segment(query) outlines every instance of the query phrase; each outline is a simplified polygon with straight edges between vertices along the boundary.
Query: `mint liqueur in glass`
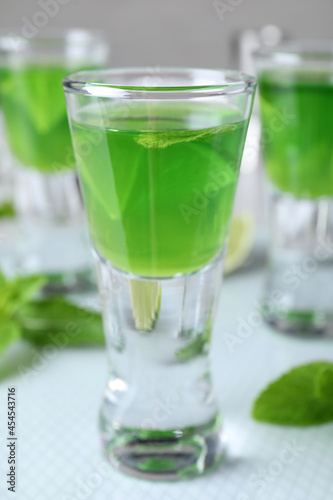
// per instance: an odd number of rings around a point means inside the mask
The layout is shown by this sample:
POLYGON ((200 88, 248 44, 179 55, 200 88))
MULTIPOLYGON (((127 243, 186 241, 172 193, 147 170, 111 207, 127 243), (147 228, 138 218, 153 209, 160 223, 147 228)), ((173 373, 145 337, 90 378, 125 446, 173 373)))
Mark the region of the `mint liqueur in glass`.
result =
POLYGON ((266 320, 279 330, 302 335, 333 335, 333 291, 331 284, 333 277, 333 124, 331 118, 333 110, 333 42, 294 42, 272 49, 263 49, 256 54, 263 133, 262 141, 264 164, 269 187, 269 225, 270 231, 269 266, 264 300, 266 320))
POLYGON ((246 131, 247 123, 235 108, 215 109, 214 105, 191 106, 177 105, 166 106, 162 104, 154 104, 147 112, 147 106, 138 105, 128 118, 115 117, 111 106, 106 113, 102 126, 98 127, 93 109, 82 113, 80 120, 72 123, 74 145, 87 141, 91 146, 86 155, 77 157, 86 204, 86 209, 96 249, 120 270, 148 277, 169 277, 179 273, 190 273, 204 267, 220 253, 226 239, 232 208, 242 150, 240 146, 246 131), (94 143, 96 129, 101 136, 101 142, 94 143))
POLYGON ((200 475, 220 461, 223 451, 221 419, 211 382, 208 353, 222 275, 223 260, 239 169, 255 87, 253 79, 229 71, 167 69, 158 71, 158 84, 152 79, 152 85, 147 87, 147 71, 129 69, 78 73, 64 80, 73 141, 97 268, 109 364, 108 382, 100 413, 100 431, 105 455, 112 464, 124 472, 138 477, 156 480, 171 480, 200 475))
POLYGON ((274 139, 264 142, 264 159, 269 179, 282 192, 289 193, 296 198, 316 199, 333 196, 333 147, 332 143, 333 133, 333 122, 331 118, 333 111, 333 84, 332 73, 323 69, 315 71, 288 69, 282 70, 271 70, 262 73, 259 79, 260 91, 260 101, 264 131, 274 127, 274 120, 278 119, 277 110, 285 115, 274 133, 274 139))
POLYGON ((66 106, 62 86, 62 79, 69 73, 75 70, 101 67, 106 59, 107 51, 105 41, 100 34, 83 30, 64 30, 44 29, 30 40, 13 33, 0 35, 0 96, 8 144, 11 151, 14 168, 14 202, 21 226, 22 237, 16 250, 13 265, 15 273, 43 273, 49 276, 48 286, 50 290, 60 291, 82 290, 91 283, 91 261, 85 226, 84 213, 75 168, 75 161, 69 129, 66 106))
POLYGON ((18 68, 12 68, 8 66, 0 67, 0 91, 2 98, 2 108, 6 123, 8 139, 13 154, 22 166, 33 167, 42 172, 53 173, 57 164, 59 169, 74 168, 74 159, 65 103, 61 82, 71 69, 54 64, 31 64, 27 63, 18 68))

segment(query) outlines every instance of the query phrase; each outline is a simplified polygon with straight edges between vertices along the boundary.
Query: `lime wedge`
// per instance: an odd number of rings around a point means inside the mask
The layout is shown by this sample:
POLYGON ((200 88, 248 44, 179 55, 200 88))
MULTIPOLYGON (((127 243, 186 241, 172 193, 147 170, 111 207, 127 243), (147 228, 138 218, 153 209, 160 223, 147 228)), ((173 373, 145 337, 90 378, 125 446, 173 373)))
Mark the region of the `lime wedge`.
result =
POLYGON ((253 245, 255 230, 254 216, 248 212, 243 212, 234 216, 231 223, 228 246, 225 261, 224 270, 224 274, 230 274, 241 266, 246 260, 249 255, 253 245))
POLYGON ((130 293, 132 312, 136 327, 138 330, 151 331, 157 318, 160 307, 161 297, 161 287, 158 281, 144 281, 130 280, 130 293))

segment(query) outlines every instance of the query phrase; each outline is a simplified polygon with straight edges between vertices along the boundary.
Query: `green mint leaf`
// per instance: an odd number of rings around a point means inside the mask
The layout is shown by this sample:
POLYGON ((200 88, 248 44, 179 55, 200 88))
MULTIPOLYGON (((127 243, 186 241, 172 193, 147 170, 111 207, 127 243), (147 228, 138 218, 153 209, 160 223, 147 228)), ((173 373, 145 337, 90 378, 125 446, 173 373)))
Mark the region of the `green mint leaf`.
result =
POLYGON ((315 392, 318 398, 322 399, 333 400, 333 365, 329 365, 327 366, 323 366, 319 372, 316 378, 316 385, 315 392))
POLYGON ((6 280, 5 276, 1 271, 0 269, 0 288, 6 284, 6 280))
POLYGON ((212 327, 212 316, 210 312, 206 325, 204 332, 199 334, 188 344, 183 348, 175 352, 175 356, 181 361, 187 361, 195 357, 203 354, 206 350, 210 342, 211 333, 212 327))
POLYGON ((20 277, 10 281, 5 281, 3 275, 0 279, 0 318, 10 318, 25 304, 33 299, 46 283, 46 278, 42 276, 34 276, 20 277))
POLYGON ((238 124, 230 124, 228 125, 201 130, 191 130, 167 131, 145 132, 141 134, 135 139, 137 143, 149 149, 162 149, 175 144, 183 142, 189 142, 214 135, 222 131, 226 134, 234 131, 238 124))
POLYGON ((17 322, 8 320, 0 323, 0 355, 6 350, 8 346, 17 340, 21 338, 21 330, 20 326, 17 322))
POLYGON ((193 341, 188 344, 183 348, 175 352, 177 359, 184 362, 189 360, 199 355, 203 354, 204 350, 207 340, 204 334, 200 333, 202 334, 197 335, 193 341))
POLYGON ((98 345, 104 345, 104 338, 102 320, 100 314, 84 309, 69 302, 61 296, 55 296, 33 302, 22 308, 20 312, 19 319, 22 326, 22 336, 27 340, 37 345, 44 345, 52 343, 67 346, 98 345))
POLYGON ((0 218, 11 217, 12 217, 15 215, 15 211, 14 207, 11 203, 7 202, 0 205, 0 218))
POLYGON ((270 384, 259 396, 255 402, 252 413, 254 418, 258 421, 282 425, 305 426, 316 425, 331 421, 333 421, 333 364, 326 362, 316 362, 298 367, 283 375, 277 380, 270 384))

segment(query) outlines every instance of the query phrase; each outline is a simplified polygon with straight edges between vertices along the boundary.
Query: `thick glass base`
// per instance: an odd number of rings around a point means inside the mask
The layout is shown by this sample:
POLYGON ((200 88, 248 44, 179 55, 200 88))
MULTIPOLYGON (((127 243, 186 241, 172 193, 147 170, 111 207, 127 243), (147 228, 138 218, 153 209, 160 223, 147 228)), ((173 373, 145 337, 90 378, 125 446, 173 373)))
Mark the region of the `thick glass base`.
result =
POLYGON ((96 291, 96 281, 93 269, 89 268, 75 271, 62 273, 46 273, 47 278, 47 282, 43 289, 43 293, 47 295, 56 294, 66 294, 87 293, 91 291, 96 291))
POLYGON ((281 332, 303 337, 311 337, 315 336, 322 337, 329 337, 333 336, 333 315, 331 314, 320 312, 292 311, 285 312, 276 310, 276 311, 264 314, 265 322, 275 329, 281 332))
POLYGON ((224 449, 219 416, 217 416, 205 425, 191 428, 160 431, 124 428, 115 429, 113 436, 103 442, 104 453, 108 461, 116 468, 122 472, 138 478, 157 481, 169 481, 195 477, 204 473, 219 464, 223 456, 224 449))
POLYGON ((22 220, 22 238, 16 248, 15 261, 16 273, 21 275, 42 274, 47 277, 47 283, 45 289, 46 293, 83 293, 97 287, 93 268, 93 264, 86 228, 82 220, 72 223, 68 222, 64 224, 49 223, 48 225, 42 224, 38 221, 26 221, 22 220))
POLYGON ((267 323, 280 331, 301 336, 333 336, 333 201, 329 199, 297 199, 290 195, 279 192, 273 191, 270 201, 270 220, 271 240, 268 269, 264 299, 264 317, 267 323))
POLYGON ((41 172, 34 168, 18 167, 16 172, 15 201, 20 227, 21 238, 16 250, 15 256, 17 273, 22 274, 44 274, 49 278, 46 288, 46 293, 72 293, 89 291, 94 284, 93 265, 88 235, 77 177, 74 169, 69 169, 63 172, 51 173, 41 172))
POLYGON ((220 460, 222 453, 220 422, 209 370, 209 357, 210 337, 222 275, 223 254, 198 272, 165 279, 145 279, 119 271, 96 252, 96 258, 102 307, 105 335, 110 364, 109 376, 100 415, 100 433, 108 460, 121 471, 137 477, 160 480, 173 480, 202 474, 220 460))

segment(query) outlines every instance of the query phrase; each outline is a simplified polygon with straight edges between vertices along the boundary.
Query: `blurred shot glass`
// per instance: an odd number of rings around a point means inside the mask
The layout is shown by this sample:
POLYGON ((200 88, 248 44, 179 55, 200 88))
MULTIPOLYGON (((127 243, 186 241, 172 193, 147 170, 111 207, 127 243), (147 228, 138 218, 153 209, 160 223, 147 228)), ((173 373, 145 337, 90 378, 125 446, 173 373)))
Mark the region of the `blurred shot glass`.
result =
POLYGON ((255 59, 258 77, 262 125, 262 143, 264 164, 269 187, 269 229, 270 233, 269 263, 264 301, 264 312, 267 322, 282 331, 304 335, 322 334, 332 334, 333 330, 333 106, 333 42, 298 41, 286 43, 274 48, 264 48, 256 52, 255 59))
POLYGON ((65 102, 62 87, 62 78, 73 70, 101 68, 106 62, 108 53, 106 42, 101 33, 78 29, 63 30, 41 29, 33 38, 24 38, 14 31, 0 34, 0 95, 6 133, 14 167, 14 202, 20 225, 20 239, 14 254, 16 271, 21 274, 42 273, 49 277, 48 287, 51 291, 81 291, 91 284, 91 259, 81 196, 75 168, 75 161, 71 141, 65 102))

